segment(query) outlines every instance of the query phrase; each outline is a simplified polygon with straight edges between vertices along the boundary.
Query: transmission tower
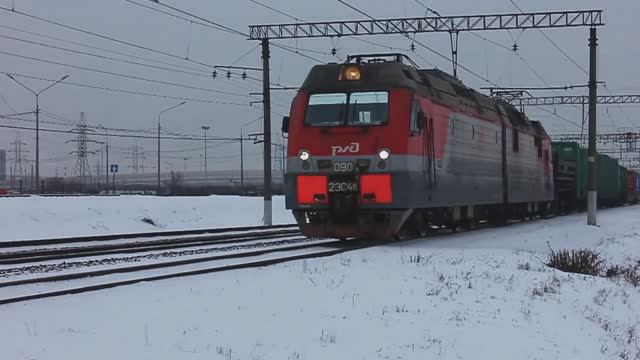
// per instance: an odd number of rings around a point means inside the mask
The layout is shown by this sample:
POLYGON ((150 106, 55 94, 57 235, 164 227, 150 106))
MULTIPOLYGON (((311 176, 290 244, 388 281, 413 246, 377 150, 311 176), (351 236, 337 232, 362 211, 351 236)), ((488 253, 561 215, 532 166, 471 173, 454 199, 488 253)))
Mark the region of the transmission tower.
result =
POLYGON ((9 159, 12 163, 11 170, 12 168, 11 183, 15 183, 16 179, 26 179, 27 175, 27 164, 28 162, 27 155, 29 151, 22 148, 28 144, 21 140, 20 134, 17 134, 15 140, 9 144, 13 145, 13 149, 8 152, 13 153, 13 157, 9 159))
POLYGON ((136 175, 138 174, 139 166, 139 153, 138 144, 134 144, 134 145, 130 147, 126 154, 126 158, 131 159, 131 165, 128 167, 132 169, 132 175, 136 175))
POLYGON ((73 130, 77 135, 75 139, 69 140, 66 143, 76 143, 76 149, 68 154, 75 154, 77 158, 74 173, 79 180, 83 190, 87 180, 91 177, 91 172, 88 157, 89 154, 95 154, 95 151, 88 150, 88 143, 98 143, 98 141, 88 139, 88 133, 94 131, 88 128, 83 112, 82 112, 80 121, 73 130))
POLYGON ((128 167, 132 169, 132 175, 137 175, 144 172, 144 163, 145 155, 142 147, 140 147, 137 143, 130 147, 126 154, 126 158, 131 159, 131 165, 128 167))
POLYGON ((96 156, 95 163, 95 183, 99 185, 103 176, 104 162, 103 154, 104 156, 104 149, 102 148, 99 150, 95 152, 100 154, 100 156, 96 156))
POLYGON ((143 174, 145 173, 144 166, 144 161, 146 158, 145 151, 144 153, 143 148, 140 148, 139 154, 140 164, 140 173, 143 174))

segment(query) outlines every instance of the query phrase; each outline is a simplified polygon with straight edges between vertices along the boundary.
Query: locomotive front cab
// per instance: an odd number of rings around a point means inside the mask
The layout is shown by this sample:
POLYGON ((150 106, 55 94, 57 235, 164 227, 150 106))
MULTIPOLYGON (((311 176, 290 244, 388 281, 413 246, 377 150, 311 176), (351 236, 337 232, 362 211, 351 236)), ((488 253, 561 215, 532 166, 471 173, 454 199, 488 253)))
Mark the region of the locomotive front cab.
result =
POLYGON ((395 233, 406 217, 407 210, 398 205, 398 194, 402 193, 396 174, 404 165, 406 147, 412 98, 411 91, 390 80, 397 79, 407 65, 376 62, 368 63, 358 61, 354 63, 321 65, 313 68, 294 100, 290 116, 283 119, 283 131, 288 132, 288 155, 285 182, 287 208, 291 209, 304 234, 308 236, 321 236, 370 238, 389 237, 395 233))

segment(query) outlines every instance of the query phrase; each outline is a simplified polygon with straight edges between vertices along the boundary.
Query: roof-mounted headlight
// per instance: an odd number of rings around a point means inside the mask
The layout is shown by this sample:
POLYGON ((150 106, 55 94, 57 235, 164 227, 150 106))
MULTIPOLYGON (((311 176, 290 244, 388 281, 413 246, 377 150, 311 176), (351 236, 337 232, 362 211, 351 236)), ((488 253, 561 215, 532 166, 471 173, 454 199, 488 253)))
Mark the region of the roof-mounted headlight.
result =
POLYGON ((342 69, 339 80, 346 80, 351 81, 360 80, 361 78, 361 72, 359 66, 355 65, 348 65, 342 69))

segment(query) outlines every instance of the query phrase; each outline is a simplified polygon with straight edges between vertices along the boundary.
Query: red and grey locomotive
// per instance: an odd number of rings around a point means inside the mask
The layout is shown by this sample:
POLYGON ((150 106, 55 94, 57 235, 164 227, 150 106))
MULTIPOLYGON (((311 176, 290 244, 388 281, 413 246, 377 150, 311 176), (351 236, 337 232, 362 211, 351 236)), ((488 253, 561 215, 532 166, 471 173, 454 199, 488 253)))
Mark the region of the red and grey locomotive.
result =
POLYGON ((459 80, 437 69, 420 69, 402 54, 351 55, 345 63, 313 66, 293 101, 289 117, 283 120, 283 131, 288 133, 287 167, 285 177, 286 207, 291 210, 305 235, 344 238, 391 238, 404 233, 421 233, 433 225, 454 227, 464 223, 482 220, 500 221, 510 216, 527 216, 545 211, 553 200, 554 194, 550 139, 539 122, 532 121, 512 106, 484 95, 466 86, 459 80))

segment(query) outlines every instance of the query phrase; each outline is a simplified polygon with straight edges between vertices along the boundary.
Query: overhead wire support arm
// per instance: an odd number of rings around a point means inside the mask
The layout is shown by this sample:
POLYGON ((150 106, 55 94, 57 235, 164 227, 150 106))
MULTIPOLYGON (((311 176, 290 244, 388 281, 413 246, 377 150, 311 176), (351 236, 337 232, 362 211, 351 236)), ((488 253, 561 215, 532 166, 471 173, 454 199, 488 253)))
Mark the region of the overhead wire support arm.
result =
POLYGON ((243 66, 225 65, 214 65, 214 68, 219 69, 232 69, 247 70, 258 71, 262 71, 262 68, 252 67, 243 66))
POLYGON ((457 31, 451 31, 449 32, 450 36, 451 50, 452 58, 451 57, 453 68, 453 76, 458 79, 458 55, 459 31, 455 30, 457 31))
MULTIPOLYGON (((600 143, 624 142, 633 141, 640 141, 640 133, 629 132, 625 133, 610 133, 598 134, 596 137, 596 141, 600 143)), ((586 141, 587 137, 583 134, 556 134, 551 136, 552 140, 557 141, 586 141)))
POLYGON ((604 26, 602 10, 577 10, 569 11, 517 13, 453 16, 443 16, 379 19, 356 20, 258 25, 249 26, 249 40, 302 38, 342 36, 444 32, 449 32, 522 29, 539 29, 569 27, 604 26))
MULTIPOLYGON (((516 107, 523 106, 561 105, 580 105, 589 103, 589 96, 585 95, 580 95, 576 96, 555 96, 533 97, 516 98, 509 102, 516 107)), ((599 104, 640 104, 640 95, 608 95, 606 96, 597 96, 595 101, 599 104)))
MULTIPOLYGON (((493 93, 497 90, 511 90, 534 91, 540 91, 567 90, 579 88, 586 88, 590 85, 586 84, 570 84, 572 85, 556 86, 546 86, 524 87, 514 87, 498 86, 484 87, 480 87, 480 89, 485 90, 489 90, 493 93)), ((603 81, 598 81, 598 84, 607 84, 603 81)))

